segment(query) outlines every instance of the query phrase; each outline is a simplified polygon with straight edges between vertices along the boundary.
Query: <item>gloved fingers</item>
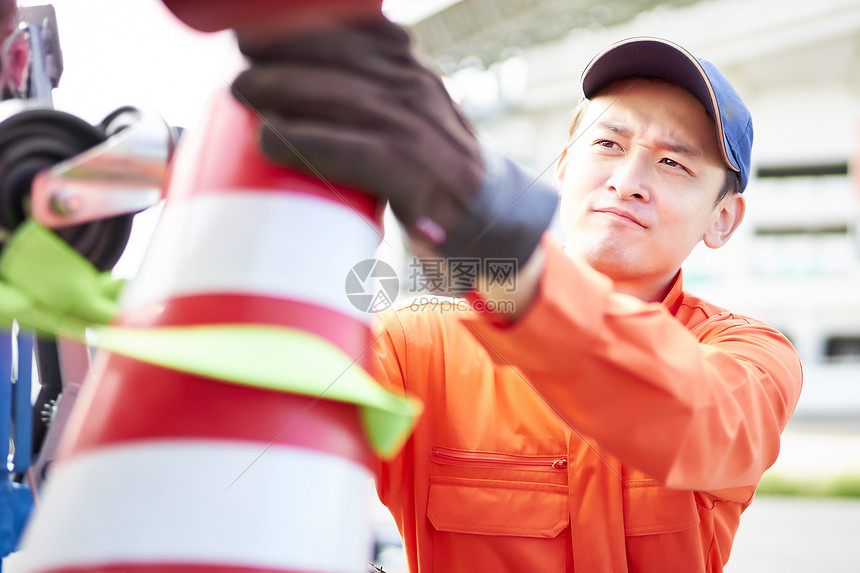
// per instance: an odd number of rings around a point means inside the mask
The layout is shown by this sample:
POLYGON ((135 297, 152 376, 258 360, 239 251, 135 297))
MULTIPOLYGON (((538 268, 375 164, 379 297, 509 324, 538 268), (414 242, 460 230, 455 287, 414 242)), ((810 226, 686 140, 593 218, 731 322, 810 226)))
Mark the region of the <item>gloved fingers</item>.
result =
MULTIPOLYGON (((457 110, 440 80, 428 72, 413 74, 414 80, 408 88, 391 89, 371 79, 338 70, 313 68, 302 65, 280 65, 269 64, 252 67, 238 76, 233 85, 237 97, 270 122, 270 128, 283 128, 281 141, 268 135, 264 151, 273 161, 295 167, 294 154, 288 149, 290 121, 295 119, 303 125, 318 122, 318 131, 328 126, 335 131, 346 129, 361 130, 387 142, 387 148, 398 151, 402 155, 410 154, 415 162, 424 165, 415 175, 443 183, 448 188, 476 189, 480 184, 481 174, 480 154, 477 142, 457 110)), ((390 171, 404 168, 390 164, 391 156, 388 165, 390 171)))
MULTIPOLYGON (((448 192, 451 179, 459 183, 466 179, 462 162, 452 160, 449 164, 425 161, 376 132, 354 129, 317 122, 302 122, 298 120, 273 119, 261 133, 261 149, 270 157, 276 154, 282 163, 329 183, 344 185, 388 200, 394 213, 414 240, 437 245, 445 240, 445 230, 453 228, 468 209, 469 199, 462 194, 448 192)), ((468 176, 479 180, 482 174, 480 163, 468 162, 474 171, 468 176)), ((445 155, 451 150, 443 145, 436 155, 445 155)))
POLYGON ((357 190, 388 198, 392 189, 409 190, 395 195, 428 196, 433 183, 433 174, 428 172, 426 166, 412 165, 412 160, 401 153, 397 146, 388 139, 368 130, 322 121, 310 121, 268 116, 260 133, 260 145, 265 154, 283 164, 313 176, 319 177, 328 183, 344 185, 357 190), (400 168, 391 168, 392 163, 401 163, 400 168), (416 170, 423 177, 415 177, 416 170), (405 170, 403 163, 410 164, 405 170))
POLYGON ((272 110, 283 116, 321 118, 383 131, 390 137, 405 135, 411 137, 443 137, 440 146, 447 142, 458 147, 456 152, 468 156, 478 156, 477 143, 467 124, 454 105, 440 80, 428 71, 421 69, 409 70, 403 73, 411 80, 394 87, 367 77, 340 70, 310 67, 302 64, 269 64, 256 66, 242 72, 233 83, 234 93, 242 102, 262 114, 272 110))
POLYGON ((421 64, 410 51, 410 39, 405 30, 381 17, 372 21, 306 35, 277 38, 238 35, 240 49, 248 56, 250 67, 232 83, 238 98, 254 109, 265 119, 260 141, 263 152, 274 162, 387 199, 409 234, 440 247, 470 209, 483 187, 485 171, 479 144, 466 120, 458 111, 440 78, 421 64))
POLYGON ((410 37, 404 29, 383 17, 357 22, 349 25, 326 29, 320 32, 300 35, 292 34, 276 39, 258 37, 252 34, 239 33, 237 37, 240 51, 256 63, 275 61, 283 62, 293 60, 300 61, 317 66, 329 66, 346 67, 372 75, 383 61, 398 61, 411 60, 410 37))
POLYGON ((275 162, 324 179, 389 199, 405 224, 412 220, 410 214, 422 209, 430 202, 461 200, 464 208, 467 199, 456 194, 450 195, 442 191, 466 184, 478 185, 482 176, 481 160, 464 162, 467 151, 446 141, 445 133, 407 122, 415 115, 395 109, 388 115, 405 115, 404 119, 392 127, 383 118, 377 126, 365 122, 349 124, 325 118, 291 117, 273 113, 265 114, 261 134, 261 148, 266 156, 275 162), (411 202, 412 208, 397 208, 411 202))
MULTIPOLYGON (((279 39, 239 37, 240 46, 251 59, 251 65, 233 81, 234 92, 239 99, 265 117, 316 119, 344 125, 332 125, 335 130, 344 126, 375 131, 424 167, 411 174, 440 182, 439 189, 461 189, 467 194, 480 187, 482 176, 479 146, 467 123, 455 106, 440 79, 414 59, 409 48, 410 39, 406 31, 383 18, 300 37, 289 35, 279 39)), ((272 160, 296 167, 289 149, 282 156, 270 133, 265 151, 272 160)), ((399 193, 408 193, 407 186, 399 193)))
POLYGON ((269 110, 276 110, 279 114, 297 117, 312 117, 350 124, 365 124, 371 121, 378 123, 389 120, 388 112, 398 104, 395 94, 380 83, 344 71, 308 67, 303 65, 269 65, 256 66, 243 72, 233 81, 233 92, 235 97, 253 109, 264 114, 269 110))

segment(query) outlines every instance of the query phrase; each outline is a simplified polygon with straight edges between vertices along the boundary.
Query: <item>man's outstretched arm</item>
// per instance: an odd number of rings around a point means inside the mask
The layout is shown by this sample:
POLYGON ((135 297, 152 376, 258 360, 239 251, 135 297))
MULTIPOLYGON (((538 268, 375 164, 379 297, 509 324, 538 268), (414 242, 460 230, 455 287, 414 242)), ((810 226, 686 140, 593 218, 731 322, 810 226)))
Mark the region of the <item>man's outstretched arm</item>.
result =
MULTIPOLYGON (((264 118, 260 143, 265 154, 277 163, 386 199, 408 234, 416 254, 427 257, 515 260, 521 275, 517 293, 504 293, 504 297, 516 296, 518 314, 527 307, 539 275, 541 256, 535 252, 556 208, 558 192, 503 155, 481 144, 450 98, 440 78, 417 61, 412 52, 408 33, 382 16, 299 36, 275 38, 238 33, 240 48, 250 64, 233 83, 235 95, 264 118)), ((476 286, 487 296, 496 296, 486 281, 478 280, 476 286)))

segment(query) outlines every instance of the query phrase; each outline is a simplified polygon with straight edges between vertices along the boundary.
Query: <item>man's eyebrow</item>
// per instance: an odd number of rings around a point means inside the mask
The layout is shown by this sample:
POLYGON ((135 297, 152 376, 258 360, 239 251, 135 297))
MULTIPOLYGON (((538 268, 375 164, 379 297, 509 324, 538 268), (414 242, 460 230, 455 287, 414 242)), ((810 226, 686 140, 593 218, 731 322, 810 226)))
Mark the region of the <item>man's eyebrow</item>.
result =
POLYGON ((624 126, 605 119, 598 121, 595 125, 596 127, 607 130, 620 135, 624 136, 628 136, 632 135, 632 131, 628 128, 624 126))
POLYGON ((661 140, 657 142, 660 147, 677 154, 679 154, 694 158, 699 158, 703 156, 703 152, 699 148, 676 141, 665 140, 661 140))
MULTIPOLYGON (((703 152, 697 147, 674 140, 662 139, 657 142, 659 147, 676 154, 683 155, 688 157, 697 158, 703 157, 703 152)), ((632 130, 621 124, 616 123, 610 120, 603 119, 595 123, 595 127, 600 128, 618 134, 618 135, 628 137, 632 135, 632 130)))

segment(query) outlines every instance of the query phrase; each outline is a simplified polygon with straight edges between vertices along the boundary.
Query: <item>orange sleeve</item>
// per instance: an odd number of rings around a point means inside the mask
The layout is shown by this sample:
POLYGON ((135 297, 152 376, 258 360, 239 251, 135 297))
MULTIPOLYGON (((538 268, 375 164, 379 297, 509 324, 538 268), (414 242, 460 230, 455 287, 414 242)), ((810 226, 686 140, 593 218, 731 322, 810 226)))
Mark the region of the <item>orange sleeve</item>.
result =
POLYGON ((661 304, 649 304, 613 292, 611 281, 584 264, 571 259, 546 239, 547 261, 537 299, 518 323, 502 328, 480 319, 468 319, 468 325, 496 359, 521 369, 532 386, 574 430, 593 439, 619 459, 673 488, 708 491, 754 485, 777 458, 780 436, 799 399, 802 375, 798 356, 786 338, 768 325, 726 313, 709 318, 692 333, 661 304))
MULTIPOLYGON (((372 364, 372 374, 380 384, 392 393, 405 394, 406 361, 406 338, 403 326, 394 311, 385 311, 375 324, 372 364)), ((410 463, 411 449, 405 446, 395 457, 388 461, 378 460, 375 470, 375 483, 380 500, 387 505, 402 489, 410 463)))

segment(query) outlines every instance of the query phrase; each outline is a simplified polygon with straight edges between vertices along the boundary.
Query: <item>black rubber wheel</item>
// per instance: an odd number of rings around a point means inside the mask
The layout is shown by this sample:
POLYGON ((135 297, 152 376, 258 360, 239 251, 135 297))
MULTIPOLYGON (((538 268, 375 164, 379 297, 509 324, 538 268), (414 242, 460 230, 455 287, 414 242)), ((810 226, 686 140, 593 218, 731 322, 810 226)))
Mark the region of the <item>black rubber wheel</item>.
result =
MULTIPOLYGON (((18 113, 0 123, 0 225, 8 232, 12 231, 26 219, 30 212, 30 194, 32 181, 39 172, 80 153, 104 141, 106 136, 102 128, 94 126, 71 114, 51 109, 34 109, 18 113)), ((101 271, 111 270, 124 251, 131 231, 133 214, 131 214, 59 229, 55 232, 82 255, 88 259, 101 271)), ((4 240, 0 236, 0 250, 4 240)))

